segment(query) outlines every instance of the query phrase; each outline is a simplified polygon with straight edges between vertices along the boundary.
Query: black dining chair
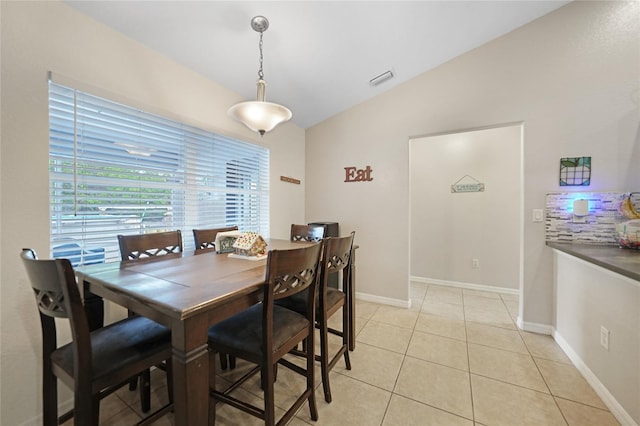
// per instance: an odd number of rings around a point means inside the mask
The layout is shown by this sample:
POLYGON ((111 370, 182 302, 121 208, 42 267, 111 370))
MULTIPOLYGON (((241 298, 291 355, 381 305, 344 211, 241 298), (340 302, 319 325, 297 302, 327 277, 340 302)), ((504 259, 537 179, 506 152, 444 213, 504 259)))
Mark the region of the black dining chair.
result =
MULTIPOLYGON (((252 306, 244 311, 218 323, 209 329, 210 366, 215 365, 215 352, 224 352, 255 364, 255 368, 222 391, 218 391, 212 385, 210 392, 212 399, 210 406, 210 424, 215 423, 215 407, 217 402, 225 403, 264 420, 266 425, 272 426, 276 423, 275 414, 274 388, 276 365, 282 365, 305 377, 307 382, 304 390, 277 423, 285 424, 307 400, 312 419, 316 421, 318 417, 314 389, 314 323, 316 286, 318 281, 321 244, 289 250, 273 250, 268 253, 263 302, 252 306), (264 397, 264 407, 258 407, 229 394, 257 372, 261 372, 261 381, 264 397), (274 301, 306 290, 311 296, 307 298, 307 315, 303 315, 274 304, 274 301), (306 341, 306 346, 309 350, 306 356, 306 367, 300 367, 283 357, 302 341, 306 341)), ((215 368, 210 368, 211 382, 215 383, 215 368)))
MULTIPOLYGON (((117 235, 120 251, 122 261, 129 262, 135 262, 162 257, 170 258, 180 256, 183 250, 183 243, 180 229, 175 231, 158 232, 145 234, 117 235)), ((131 380, 129 387, 130 390, 135 390, 139 379, 141 387, 145 387, 150 388, 150 370, 131 380)), ((148 411, 150 402, 146 400, 141 401, 143 411, 148 411)), ((167 371, 168 376, 167 379, 172 394, 172 379, 167 371)), ((166 363, 162 363, 157 366, 163 370, 167 370, 166 363)), ((130 310, 128 314, 130 317, 136 314, 130 310)))
MULTIPOLYGON (((39 260, 32 249, 23 249, 21 257, 33 289, 40 316, 42 333, 43 409, 43 425, 48 426, 57 425, 73 417, 76 425, 99 425, 100 400, 126 384, 134 377, 165 360, 170 360, 172 355, 170 330, 152 320, 139 316, 124 319, 93 331, 89 331, 89 326, 72 265, 68 259, 39 260), (74 391, 74 409, 58 417, 57 379, 61 380, 74 391), (56 318, 65 318, 69 320, 72 342, 58 347, 56 318)), ((145 419, 139 424, 148 424, 170 410, 172 403, 168 404, 145 419)), ((150 391, 141 387, 141 393, 150 391)))
MULTIPOLYGON (((355 231, 348 236, 325 238, 321 262, 319 288, 317 301, 315 321, 320 333, 320 355, 315 358, 320 362, 323 387, 326 402, 332 402, 329 378, 329 373, 342 356, 347 370, 351 369, 349 354, 349 331, 351 327, 348 306, 352 303, 349 288, 351 284, 351 263, 355 231), (338 335, 342 340, 342 344, 333 354, 329 354, 328 334, 338 335), (334 273, 342 273, 342 290, 328 286, 328 276, 334 273), (342 317, 342 330, 337 330, 328 326, 329 318, 341 310, 342 317)), ((280 305, 306 315, 307 311, 306 295, 298 294, 278 301, 280 305)), ((298 355, 305 355, 308 349, 303 347, 302 351, 292 351, 298 355)))
MULTIPOLYGON (((239 230, 238 226, 230 226, 230 227, 203 229, 193 229, 194 243, 197 251, 208 249, 215 249, 215 242, 217 234, 221 232, 235 231, 239 230)), ((236 361, 234 357, 229 357, 225 354, 221 352, 219 356, 221 367, 225 371, 227 368, 234 369, 236 365, 236 361)))
POLYGON ((338 238, 329 238, 325 239, 321 265, 319 300, 316 315, 316 324, 320 331, 320 358, 323 387, 326 402, 332 401, 329 378, 329 374, 342 355, 347 370, 352 370, 349 355, 349 340, 350 320, 348 306, 353 302, 349 300, 350 296, 349 287, 351 283, 351 262, 355 232, 352 232, 349 236, 338 238), (329 355, 328 333, 336 335, 342 338, 342 344, 333 355, 329 355), (328 280, 329 274, 342 272, 342 290, 328 286, 328 280), (329 318, 341 310, 342 316, 342 331, 328 327, 329 318))

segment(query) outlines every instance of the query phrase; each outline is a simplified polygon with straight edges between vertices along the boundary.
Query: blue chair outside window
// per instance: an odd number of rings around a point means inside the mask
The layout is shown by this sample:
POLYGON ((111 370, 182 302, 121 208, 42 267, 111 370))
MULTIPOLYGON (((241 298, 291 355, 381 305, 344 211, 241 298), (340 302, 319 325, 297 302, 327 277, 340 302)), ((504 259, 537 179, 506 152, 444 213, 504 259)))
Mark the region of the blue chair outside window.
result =
POLYGON ((105 249, 101 247, 90 249, 84 249, 77 243, 65 243, 54 247, 52 253, 53 258, 68 258, 74 268, 82 265, 87 265, 103 263, 105 262, 105 249))

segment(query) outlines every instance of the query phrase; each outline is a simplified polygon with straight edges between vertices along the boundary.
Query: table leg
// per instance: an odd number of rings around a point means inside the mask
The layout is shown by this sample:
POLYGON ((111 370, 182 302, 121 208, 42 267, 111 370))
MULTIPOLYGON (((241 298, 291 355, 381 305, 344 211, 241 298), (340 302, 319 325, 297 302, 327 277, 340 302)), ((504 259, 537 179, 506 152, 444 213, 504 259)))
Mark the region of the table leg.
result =
POLYGON ((349 285, 348 304, 349 326, 348 346, 350 351, 354 351, 356 343, 355 333, 356 309, 355 291, 356 277, 355 278, 356 270, 356 251, 359 246, 354 246, 351 255, 349 269, 349 285))
POLYGON ((173 355, 172 360, 174 384, 174 409, 176 426, 199 426, 208 424, 209 389, 209 362, 207 340, 207 331, 208 327, 206 321, 195 319, 176 323, 172 328, 172 337, 173 355))
POLYGON ((103 327, 104 323, 104 302, 102 297, 93 294, 89 291, 87 282, 83 282, 83 290, 84 308, 90 331, 93 331, 103 327))

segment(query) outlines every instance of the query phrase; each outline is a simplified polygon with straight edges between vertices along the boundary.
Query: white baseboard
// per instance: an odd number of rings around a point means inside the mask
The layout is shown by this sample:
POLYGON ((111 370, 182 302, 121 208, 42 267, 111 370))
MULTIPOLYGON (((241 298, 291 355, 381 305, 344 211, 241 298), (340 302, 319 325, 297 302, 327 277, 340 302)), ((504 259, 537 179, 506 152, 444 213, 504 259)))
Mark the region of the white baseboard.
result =
POLYGON ((528 322, 523 321, 521 316, 518 316, 517 321, 517 325, 519 329, 530 332, 541 334, 549 335, 553 335, 554 329, 552 325, 536 323, 528 322))
MULTIPOLYGON (((418 283, 430 284, 467 289, 483 291, 504 294, 512 294, 519 295, 519 290, 507 288, 460 282, 443 280, 431 278, 411 276, 410 281, 418 283)), ((541 334, 552 335, 554 329, 552 325, 534 323, 528 322, 524 322, 521 316, 519 316, 516 321, 518 328, 522 330, 541 334)))
MULTIPOLYGON (((74 404, 74 400, 72 396, 66 401, 58 404, 58 415, 65 413, 73 408, 74 404)), ((39 426, 43 424, 43 414, 41 413, 34 417, 23 422, 18 426, 39 426)))
POLYGON ((395 299, 379 296, 369 294, 365 293, 356 292, 356 299, 366 301, 397 307, 405 308, 409 309, 411 306, 411 300, 405 300, 395 299))
POLYGON ((602 383, 598 378, 589 368, 563 337, 554 329, 552 334, 554 339, 572 362, 585 379, 591 386, 620 424, 624 426, 639 426, 634 420, 618 402, 615 398, 602 383))
POLYGON ((432 278, 411 276, 409 281, 415 282, 461 288, 482 291, 505 294, 511 294, 518 295, 520 290, 510 288, 490 286, 478 284, 444 280, 432 278))

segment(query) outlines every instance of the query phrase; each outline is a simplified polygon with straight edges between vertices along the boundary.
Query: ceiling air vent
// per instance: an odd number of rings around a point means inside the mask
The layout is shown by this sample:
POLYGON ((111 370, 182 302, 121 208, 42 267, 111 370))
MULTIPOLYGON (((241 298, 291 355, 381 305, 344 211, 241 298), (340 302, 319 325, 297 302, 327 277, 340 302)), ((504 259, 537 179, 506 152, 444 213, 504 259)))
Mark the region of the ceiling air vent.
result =
POLYGON ((370 85, 372 86, 376 86, 394 77, 394 75, 393 71, 389 70, 369 80, 370 85))

